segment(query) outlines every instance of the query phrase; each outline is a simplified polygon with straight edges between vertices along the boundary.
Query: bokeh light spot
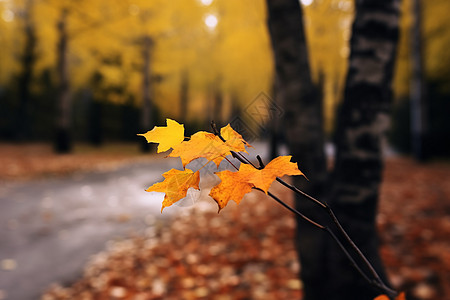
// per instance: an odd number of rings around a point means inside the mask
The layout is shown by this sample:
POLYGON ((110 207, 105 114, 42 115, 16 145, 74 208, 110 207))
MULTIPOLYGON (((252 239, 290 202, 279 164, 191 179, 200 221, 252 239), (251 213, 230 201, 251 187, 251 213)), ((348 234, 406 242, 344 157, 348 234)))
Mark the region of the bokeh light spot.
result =
POLYGON ((218 22, 217 16, 210 14, 208 15, 207 15, 205 19, 205 23, 208 28, 213 29, 217 26, 218 22))

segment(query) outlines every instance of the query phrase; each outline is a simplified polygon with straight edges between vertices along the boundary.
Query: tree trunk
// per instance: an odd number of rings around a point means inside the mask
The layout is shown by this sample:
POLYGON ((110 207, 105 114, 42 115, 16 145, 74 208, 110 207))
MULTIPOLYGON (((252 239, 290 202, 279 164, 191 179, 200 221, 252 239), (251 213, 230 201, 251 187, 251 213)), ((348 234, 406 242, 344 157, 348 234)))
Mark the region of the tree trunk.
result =
POLYGON ((221 87, 221 77, 219 76, 216 80, 213 86, 213 119, 218 126, 222 126, 223 124, 222 112, 223 108, 223 95, 221 87))
MULTIPOLYGON (((302 10, 298 0, 267 0, 268 14, 268 23, 275 60, 277 82, 275 98, 279 100, 284 110, 283 121, 279 129, 285 132, 289 150, 299 167, 309 178, 309 182, 297 176, 294 180, 295 185, 304 191, 316 197, 321 198, 326 178, 326 163, 323 146, 323 134, 322 115, 320 99, 311 79, 305 35, 303 27, 302 10)), ((322 271, 325 267, 326 261, 321 261, 323 250, 324 234, 298 218, 296 242, 301 263, 301 275, 304 285, 305 299, 326 299, 321 296, 323 289, 322 271)), ((308 216, 317 221, 322 221, 322 215, 308 202, 298 197, 296 201, 296 208, 302 212, 307 212, 308 216)))
MULTIPOLYGON (((278 155, 278 150, 279 146, 282 142, 282 140, 280 136, 280 119, 276 117, 269 118, 269 155, 270 159, 275 159, 278 155)), ((275 73, 275 78, 274 83, 272 89, 272 100, 276 103, 278 99, 277 100, 276 94, 277 96, 277 77, 275 73)))
POLYGON ((423 63, 421 29, 421 9, 420 0, 413 0, 413 9, 412 13, 414 20, 411 30, 411 61, 412 73, 410 94, 411 102, 411 124, 412 152, 415 158, 420 161, 424 161, 427 157, 426 145, 427 129, 426 106, 423 79, 423 63))
POLYGON ((17 133, 16 140, 22 141, 30 138, 30 86, 32 79, 33 68, 36 61, 36 55, 35 51, 36 47, 36 39, 35 26, 32 20, 32 0, 28 0, 25 5, 24 14, 25 30, 25 42, 23 55, 21 57, 22 71, 19 77, 19 107, 16 128, 17 128, 16 135, 17 133))
POLYGON ((67 23, 67 9, 62 9, 61 16, 57 24, 58 34, 57 59, 57 72, 59 80, 58 94, 57 99, 58 112, 56 126, 56 133, 55 150, 59 153, 66 153, 70 152, 72 147, 71 142, 70 130, 71 120, 71 103, 68 78, 67 61, 67 46, 68 42, 67 23))
MULTIPOLYGON (((152 39, 148 36, 145 36, 142 41, 142 56, 143 60, 142 79, 142 101, 141 124, 141 131, 144 132, 150 130, 150 126, 152 125, 152 105, 150 81, 151 75, 151 54, 153 43, 152 39)), ((142 139, 141 148, 142 152, 150 152, 150 144, 143 140, 142 139)))
POLYGON ((179 115, 181 123, 186 124, 187 118, 188 109, 189 95, 189 79, 187 71, 183 71, 181 74, 180 85, 180 115, 179 115))
MULTIPOLYGON (((392 95, 392 80, 398 35, 398 28, 400 0, 358 0, 356 4, 356 13, 352 31, 350 58, 343 103, 338 116, 336 142, 337 154, 329 202, 346 230, 382 277, 386 278, 378 251, 378 243, 375 220, 383 166, 382 155, 382 142, 390 121, 389 117, 392 95)), ((331 241, 327 247, 327 255, 329 271, 326 278, 332 285, 324 299, 353 299, 357 300, 372 299, 380 292, 369 289, 367 284, 355 270, 351 268, 348 261, 331 241)))
MULTIPOLYGON (((338 116, 337 135, 337 154, 334 174, 326 186, 326 159, 324 155, 321 100, 311 81, 302 17, 301 7, 298 0, 267 0, 268 10, 268 21, 275 58, 278 85, 276 97, 280 99, 285 110, 283 129, 286 133, 289 148, 302 171, 310 178, 308 183, 297 177, 295 184, 307 193, 324 200, 329 200, 344 226, 384 279, 385 275, 377 249, 375 222, 378 194, 382 169, 381 144, 389 119, 389 111, 392 95, 391 86, 398 31, 399 0, 356 0, 356 12, 351 43, 351 55, 343 105, 338 116), (326 195, 325 190, 332 191, 326 195)), ((379 292, 372 289, 351 266, 331 239, 309 225, 298 221, 298 233, 296 241, 299 251, 305 300, 362 299, 373 299, 379 292)), ((296 207, 316 221, 328 226, 328 218, 321 213, 317 213, 317 208, 302 199, 296 199, 296 207)))

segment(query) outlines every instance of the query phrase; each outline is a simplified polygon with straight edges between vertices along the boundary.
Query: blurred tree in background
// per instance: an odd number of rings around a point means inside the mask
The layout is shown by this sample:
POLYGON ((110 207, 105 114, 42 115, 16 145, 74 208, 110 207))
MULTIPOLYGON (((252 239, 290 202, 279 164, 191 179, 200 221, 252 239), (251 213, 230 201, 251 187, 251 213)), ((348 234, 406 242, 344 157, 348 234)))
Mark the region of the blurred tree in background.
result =
MULTIPOLYGON (((283 117, 283 126, 290 152, 312 182, 307 182, 298 178, 294 179, 296 186, 317 198, 330 203, 344 226, 383 280, 388 281, 379 255, 375 221, 382 170, 382 142, 387 128, 392 97, 392 80, 397 46, 400 0, 387 1, 367 0, 357 1, 350 43, 350 54, 343 98, 337 119, 335 144, 337 152, 332 173, 327 174, 327 158, 324 153, 324 139, 320 93, 316 92, 309 73, 308 54, 304 32, 301 6, 297 0, 267 0, 269 15, 268 19, 275 59, 277 76, 277 95, 286 111, 283 117)), ((305 300, 336 299, 372 299, 381 291, 371 290, 366 280, 355 270, 351 268, 348 259, 327 235, 318 232, 298 217, 297 246, 302 267, 301 276, 304 283, 305 300)), ((297 195, 296 208, 321 224, 331 223, 323 212, 315 212, 314 204, 297 195)), ((369 269, 363 268, 364 272, 370 273, 369 269)))
MULTIPOLYGON (((285 131, 293 154, 301 161, 300 167, 310 178, 310 183, 296 182, 302 189, 321 198, 328 196, 347 227, 357 223, 364 235, 359 241, 382 270, 375 248, 374 221, 377 193, 381 170, 379 137, 356 133, 354 142, 347 140, 350 124, 343 121, 366 113, 372 122, 382 109, 385 114, 389 106, 390 91, 387 83, 391 78, 391 60, 382 76, 386 80, 372 93, 359 93, 352 84, 355 74, 356 57, 350 57, 351 47, 356 48, 358 38, 352 38, 351 26, 355 18, 354 0, 181 0, 130 0, 113 2, 104 0, 0 0, 0 141, 53 141, 58 152, 70 152, 73 142, 87 142, 99 146, 108 141, 142 141, 135 134, 150 129, 167 117, 179 120, 187 125, 188 133, 203 128, 213 118, 219 123, 231 121, 250 105, 261 91, 270 94, 276 81, 274 100, 284 100, 285 131), (323 143, 337 136, 338 152, 335 177, 329 181, 323 143), (276 56, 285 62, 275 72, 268 29, 266 23, 266 17, 277 19, 270 29, 279 39, 271 44, 283 48, 276 56), (355 140, 374 149, 362 149, 365 154, 372 150, 375 158, 366 160, 356 167, 354 150, 361 150, 355 140), (381 90, 386 93, 380 108, 377 103, 368 103, 372 110, 359 106, 359 99, 373 101, 364 95, 379 95, 381 90), (353 115, 337 116, 338 108, 347 113, 354 107, 353 115), (322 195, 329 190, 323 187, 333 187, 331 195, 322 195), (283 9, 287 15, 280 17, 283 9)), ((407 152, 412 150, 413 127, 419 123, 412 116, 415 94, 413 90, 421 84, 419 105, 422 117, 421 156, 450 155, 450 124, 446 121, 450 108, 450 37, 449 0, 423 1, 403 0, 401 6, 400 38, 395 65, 393 118, 390 142, 398 150, 407 152)), ((346 292, 366 290, 364 283, 348 288, 355 274, 343 272, 345 261, 326 252, 338 253, 317 232, 304 229, 298 245, 305 251, 303 266, 306 293, 319 292, 318 299, 331 299, 330 295, 319 294, 328 291, 341 296, 346 292), (322 289, 324 279, 336 285, 328 289, 322 289)), ((299 203, 300 210, 309 210, 308 204, 299 203)))
POLYGON ((67 1, 40 0, 18 1, 0 1, 0 28, 3 47, 0 51, 0 95, 2 103, 2 120, 0 124, 0 138, 6 140, 20 139, 28 127, 27 140, 51 140, 58 131, 60 152, 69 151, 71 138, 100 145, 103 140, 122 139, 127 132, 127 139, 133 139, 136 132, 151 128, 158 120, 159 113, 172 118, 184 117, 191 124, 201 124, 214 114, 212 85, 221 94, 222 106, 215 109, 221 112, 222 120, 231 118, 231 96, 243 106, 262 90, 267 90, 271 85, 271 68, 270 49, 265 24, 264 1, 164 1, 127 1, 113 4, 105 0, 83 1, 67 1), (141 124, 131 124, 125 120, 136 121, 136 115, 141 124), (184 105, 180 107, 180 96, 184 98, 184 105), (124 124, 117 124, 117 120, 124 120, 124 124), (26 111, 32 112, 27 119, 26 111), (18 123, 25 128, 19 130, 18 123), (189 75, 188 81, 182 76, 189 75), (25 84, 30 89, 22 89, 25 84), (186 91, 183 97, 181 89, 186 91))
POLYGON ((393 127, 390 140, 398 149, 404 152, 411 152, 413 147, 411 136, 412 127, 411 112, 411 97, 415 86, 412 86, 413 67, 414 61, 421 60, 422 70, 421 78, 423 82, 422 86, 423 104, 423 118, 426 123, 422 125, 425 129, 424 136, 422 143, 424 157, 441 156, 448 156, 450 149, 449 139, 444 138, 450 134, 450 127, 445 117, 450 108, 450 90, 448 85, 450 78, 450 55, 447 50, 450 44, 450 20, 444 16, 450 7, 450 2, 444 0, 430 1, 404 0, 402 4, 402 11, 401 34, 394 84, 396 96, 396 104, 394 108, 393 127), (420 31, 420 35, 413 36, 413 30, 420 31), (414 5, 419 2, 420 10, 415 9, 414 5), (414 55, 418 50, 420 54, 420 58, 414 55), (414 45, 421 48, 414 50, 414 45), (419 23, 419 28, 413 29, 419 23))
MULTIPOLYGON (((246 107, 262 91, 272 95, 273 66, 267 29, 265 25, 266 11, 264 0, 238 1, 201 0, 147 1, 123 1, 112 4, 108 1, 2 0, 0 4, 0 94, 2 108, 0 112, 0 139, 5 140, 54 140, 58 122, 77 141, 89 141, 100 146, 103 140, 134 140, 133 132, 158 121, 158 114, 176 118, 186 118, 188 124, 200 126, 212 118, 231 119, 231 115, 246 107), (139 126, 127 121, 137 119, 141 119, 139 126), (151 39, 151 46, 146 46, 145 39, 151 39)), ((334 133, 335 111, 342 99, 349 48, 350 30, 354 12, 351 0, 304 0, 304 20, 312 80, 317 83, 322 77, 323 97, 324 129, 328 137, 334 133)), ((445 13, 450 7, 447 0, 421 2, 421 53, 423 65, 425 116, 429 122, 425 146, 429 155, 446 155, 450 147, 443 135, 448 134, 450 130, 445 119, 450 91, 447 82, 450 75, 450 60, 447 48, 450 43, 449 21, 445 13)), ((394 82, 395 101, 391 142, 403 152, 411 149, 410 100, 412 64, 412 48, 411 33, 414 22, 412 0, 405 0, 402 5, 401 38, 394 82)))

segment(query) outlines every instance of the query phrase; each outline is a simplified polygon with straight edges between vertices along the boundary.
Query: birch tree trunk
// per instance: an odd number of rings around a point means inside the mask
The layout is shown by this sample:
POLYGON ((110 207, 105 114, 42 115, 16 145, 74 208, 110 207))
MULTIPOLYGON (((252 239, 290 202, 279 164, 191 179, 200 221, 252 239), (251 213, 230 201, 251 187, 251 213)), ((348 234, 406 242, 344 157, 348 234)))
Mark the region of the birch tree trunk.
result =
MULTIPOLYGON (((343 103, 338 115, 336 142, 337 153, 331 193, 329 202, 349 234, 372 263, 382 278, 386 278, 378 251, 378 243, 375 220, 383 168, 382 151, 382 143, 390 121, 389 117, 392 97, 392 81, 397 44, 400 0, 357 0, 355 17, 352 30, 352 37, 350 43, 351 51, 343 103)), ((357 300, 372 299, 380 292, 368 289, 368 285, 355 270, 350 267, 348 261, 332 243, 327 247, 329 272, 328 280, 332 283, 332 287, 324 299, 353 299, 357 300)))
MULTIPOLYGON (((378 245, 375 224, 379 188, 382 170, 382 141, 389 122, 389 112, 392 95, 391 86, 398 34, 399 0, 356 0, 356 11, 351 42, 351 52, 343 105, 338 115, 337 134, 337 155, 334 173, 327 184, 326 160, 323 149, 323 137, 321 104, 320 99, 311 81, 301 8, 298 0, 267 0, 269 27, 275 59, 278 85, 276 97, 281 100, 285 112, 282 130, 286 132, 289 148, 300 168, 311 179, 307 183, 298 178, 295 184, 306 192, 323 200, 328 199, 344 226, 384 279, 385 275, 377 249, 378 245)), ((338 299, 355 300, 373 299, 379 292, 373 290, 350 265, 348 259, 344 257, 331 239, 315 229, 298 221, 297 243, 301 264, 301 277, 304 283, 304 300, 338 299)), ((317 208, 300 199, 296 199, 297 208, 315 220, 327 225, 326 217, 317 213, 317 208)))

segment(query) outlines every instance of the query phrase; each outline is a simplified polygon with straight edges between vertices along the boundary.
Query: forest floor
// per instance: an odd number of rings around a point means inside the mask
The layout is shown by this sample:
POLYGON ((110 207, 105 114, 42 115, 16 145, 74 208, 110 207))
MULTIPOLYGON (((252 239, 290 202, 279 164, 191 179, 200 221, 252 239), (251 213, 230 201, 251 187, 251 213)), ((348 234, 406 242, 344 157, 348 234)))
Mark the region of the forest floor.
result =
POLYGON ((22 144, 0 143, 0 182, 4 180, 16 180, 39 179, 51 177, 68 175, 80 171, 90 171, 107 170, 129 162, 134 161, 154 159, 157 155, 150 155, 141 153, 136 143, 128 143, 110 144, 100 147, 96 147, 83 144, 76 144, 71 154, 55 154, 50 144, 39 143, 33 144, 22 144))
MULTIPOLYGON (((205 299, 302 299, 302 282, 296 278, 300 267, 292 241, 296 224, 291 214, 275 202, 255 191, 246 196, 239 206, 231 203, 218 215, 216 203, 211 200, 202 200, 168 223, 149 223, 145 236, 134 237, 111 243, 105 251, 93 256, 85 268, 84 276, 69 286, 53 286, 42 296, 42 300, 63 299, 205 299)), ((387 159, 383 185, 381 189, 380 210, 377 220, 382 241, 381 252, 392 282, 396 288, 407 291, 408 300, 438 300, 450 298, 450 184, 450 165, 447 161, 419 164, 408 158, 395 157, 387 159)), ((65 156, 55 156, 43 147, 24 153, 12 146, 4 147, 0 145, 0 179, 25 179, 67 174, 74 171, 94 169, 108 167, 138 159, 149 159, 142 156, 135 157, 132 149, 128 153, 114 150, 109 154, 80 149, 73 154, 65 156), (5 162, 13 168, 5 172, 5 162), (31 163, 31 171, 25 171, 31 163)), ((274 192, 291 202, 290 195, 277 184, 273 184, 274 192)))

